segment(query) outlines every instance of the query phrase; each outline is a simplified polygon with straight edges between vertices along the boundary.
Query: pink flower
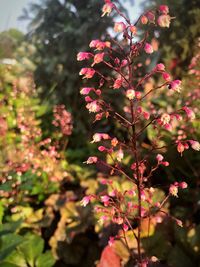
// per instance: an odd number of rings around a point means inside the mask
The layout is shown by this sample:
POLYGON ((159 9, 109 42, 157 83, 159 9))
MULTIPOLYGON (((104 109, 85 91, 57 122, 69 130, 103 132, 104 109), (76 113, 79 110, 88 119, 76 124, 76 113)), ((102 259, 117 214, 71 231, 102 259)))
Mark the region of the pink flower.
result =
POLYGON ((111 145, 114 147, 116 147, 119 142, 118 141, 116 137, 114 137, 111 141, 111 145))
POLYGON ((95 91, 96 95, 100 96, 102 92, 100 91, 102 90, 98 89, 96 90, 95 91))
POLYGON ((155 19, 155 14, 153 12, 149 11, 146 13, 146 15, 148 19, 151 23, 154 23, 155 19))
POLYGON ((101 63, 104 59, 104 57, 105 53, 99 53, 94 56, 94 61, 92 65, 93 67, 96 63, 97 64, 101 63))
POLYGON ((144 47, 145 52, 148 54, 152 54, 154 51, 152 45, 148 43, 146 43, 144 47))
POLYGON ((148 18, 147 17, 143 15, 141 18, 141 23, 144 25, 148 23, 148 18))
POLYGON ((160 154, 159 153, 156 157, 156 158, 158 161, 159 162, 160 162, 165 158, 160 154))
POLYGON ((165 113, 163 114, 162 115, 160 119, 160 121, 161 121, 163 125, 169 124, 171 118, 169 114, 165 113))
POLYGON ((135 91, 132 89, 128 89, 126 92, 126 97, 130 100, 134 99, 135 95, 135 91))
POLYGON ((179 187, 182 189, 186 189, 188 186, 186 182, 181 182, 180 184, 179 182, 179 187))
POLYGON ((95 70, 91 68, 82 68, 80 72, 79 71, 79 75, 84 75, 83 78, 83 79, 86 78, 88 79, 93 77, 95 73, 95 70))
POLYGON ((102 152, 106 150, 107 149, 103 146, 99 146, 98 149, 101 153, 102 152))
POLYGON ((81 61, 89 59, 92 55, 91 53, 85 52, 79 52, 77 55, 77 61, 81 61))
POLYGON ((117 78, 114 83, 113 87, 114 89, 118 89, 122 86, 123 80, 122 78, 117 78))
POLYGON ((160 63, 156 65, 155 70, 158 71, 164 71, 165 69, 165 68, 164 64, 160 63))
POLYGON ((181 153, 182 156, 182 152, 183 153, 185 149, 184 145, 180 142, 178 142, 177 149, 178 152, 181 153))
POLYGON ((90 93, 90 91, 93 91, 94 89, 95 88, 86 87, 84 89, 83 87, 80 91, 81 96, 82 95, 86 95, 90 93))
POLYGON ((176 80, 172 81, 169 85, 169 89, 171 89, 179 93, 181 90, 181 81, 179 80, 176 80))
POLYGON ((175 219, 177 220, 175 220, 177 225, 181 227, 183 227, 183 224, 181 220, 175 219))
POLYGON ((124 155, 123 150, 121 148, 117 151, 116 156, 117 161, 121 162, 122 158, 123 160, 124 155))
POLYGON ((136 99, 140 99, 142 94, 141 93, 140 91, 135 91, 135 95, 136 99))
POLYGON ((86 207, 89 203, 92 197, 93 196, 88 195, 90 196, 87 196, 83 197, 83 198, 80 203, 82 204, 80 205, 86 207))
POLYGON ((169 28, 171 19, 169 15, 162 15, 158 17, 157 22, 160 27, 165 27, 169 28))
POLYGON ((165 71, 162 75, 163 79, 166 81, 170 81, 171 79, 170 75, 167 73, 165 71))
POLYGON ((93 101, 87 104, 86 107, 89 111, 90 112, 95 113, 100 111, 101 109, 101 107, 96 100, 94 101, 93 101))
POLYGON ((169 7, 166 5, 160 5, 159 7, 159 11, 164 14, 168 14, 169 12, 169 7))
POLYGON ((99 142, 103 139, 106 140, 110 139, 110 136, 108 134, 102 133, 96 133, 93 135, 93 139, 91 143, 94 143, 99 142))
POLYGON ((200 151, 200 143, 198 141, 190 140, 189 141, 189 142, 192 148, 193 149, 197 151, 200 151))
POLYGON ((170 166, 169 165, 169 162, 165 161, 164 160, 161 164, 166 167, 170 166))
POLYGON ((196 117, 194 112, 189 108, 185 106, 186 107, 181 108, 186 112, 188 118, 191 120, 194 120, 195 118, 196 117))
POLYGON ((109 198, 110 200, 109 196, 105 195, 100 197, 102 202, 109 202, 109 198))
POLYGON ((115 239, 112 235, 111 237, 109 237, 108 245, 111 246, 114 244, 115 239))
POLYGON ((93 157, 89 157, 86 162, 86 164, 92 164, 97 162, 98 160, 98 158, 94 156, 93 157))
POLYGON ((135 26, 131 25, 130 28, 131 33, 134 35, 137 33, 137 28, 135 26))
POLYGON ((122 32, 126 29, 126 25, 122 22, 116 22, 114 26, 114 31, 117 32, 122 32))
POLYGON ((128 62, 125 58, 123 61, 122 59, 121 66, 121 67, 125 67, 128 63, 128 62))
POLYGON ((89 45, 90 48, 96 48, 98 50, 102 50, 107 47, 110 47, 111 43, 107 41, 105 42, 103 42, 97 39, 98 40, 92 40, 89 45))
POLYGON ((102 17, 106 15, 109 15, 112 11, 114 5, 112 4, 114 3, 109 2, 107 3, 105 3, 102 9, 103 15, 102 13, 102 17))
POLYGON ((174 196, 178 197, 177 193, 178 195, 178 187, 173 184, 171 186, 170 184, 169 193, 173 196, 174 196))
POLYGON ((93 100, 90 96, 86 96, 85 99, 86 102, 89 103, 87 102, 92 102, 93 100))
POLYGON ((123 229, 125 232, 128 231, 129 228, 127 224, 123 224, 123 229))
POLYGON ((147 121, 150 117, 150 116, 149 112, 144 111, 142 114, 143 114, 143 116, 147 121))

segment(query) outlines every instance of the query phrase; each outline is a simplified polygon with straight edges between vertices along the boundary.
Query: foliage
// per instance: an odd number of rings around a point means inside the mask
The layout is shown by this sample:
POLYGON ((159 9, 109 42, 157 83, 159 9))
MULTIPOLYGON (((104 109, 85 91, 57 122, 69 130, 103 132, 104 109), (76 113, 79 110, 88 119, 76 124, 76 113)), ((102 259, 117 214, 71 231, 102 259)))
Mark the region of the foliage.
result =
POLYGON ((86 114, 82 100, 79 96, 79 89, 81 85, 78 75, 78 67, 76 63, 76 55, 78 51, 86 49, 89 40, 101 36, 105 35, 106 30, 111 26, 111 20, 108 16, 100 24, 101 6, 101 2, 97 0, 72 1, 44 0, 37 4, 31 4, 29 10, 25 10, 23 18, 30 20, 29 28, 28 41, 32 43, 36 49, 32 59, 36 66, 34 75, 37 88, 40 88, 41 95, 43 100, 55 104, 64 104, 69 108, 72 113, 74 119, 75 129, 73 133, 74 139, 71 139, 71 145, 77 148, 84 147, 87 139, 84 137, 91 133, 91 127, 87 120, 85 120, 86 114))

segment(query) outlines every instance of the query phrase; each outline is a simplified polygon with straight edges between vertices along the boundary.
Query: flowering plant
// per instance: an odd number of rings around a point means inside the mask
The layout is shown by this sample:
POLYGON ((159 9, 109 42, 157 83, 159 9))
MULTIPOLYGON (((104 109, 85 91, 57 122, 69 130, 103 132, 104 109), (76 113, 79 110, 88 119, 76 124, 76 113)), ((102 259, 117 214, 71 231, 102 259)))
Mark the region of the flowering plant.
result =
POLYGON ((156 9, 150 10, 141 15, 134 24, 119 10, 116 4, 109 0, 105 0, 102 17, 116 11, 122 21, 115 22, 114 31, 120 35, 115 38, 108 34, 108 40, 92 40, 89 46, 93 52, 78 52, 77 61, 87 60, 91 66, 80 69, 80 75, 87 80, 97 76, 99 81, 97 85, 81 88, 80 93, 85 96, 86 106, 90 113, 96 113, 94 121, 106 120, 114 120, 121 128, 123 134, 99 132, 93 135, 92 143, 101 143, 97 150, 104 155, 104 159, 100 159, 97 155, 87 158, 86 164, 100 164, 106 167, 110 172, 110 178, 100 180, 107 189, 98 194, 86 195, 80 203, 85 206, 94 201, 95 205, 95 211, 99 217, 99 222, 106 225, 111 222, 119 226, 120 230, 115 236, 111 236, 108 242, 110 246, 118 239, 123 241, 134 261, 139 266, 147 266, 150 260, 145 254, 142 247, 141 226, 143 221, 148 219, 149 225, 154 221, 161 222, 167 217, 175 221, 181 227, 183 222, 167 213, 165 206, 169 197, 178 197, 178 191, 187 188, 187 183, 180 179, 169 186, 165 196, 159 201, 155 200, 156 188, 153 182, 153 175, 159 168, 167 167, 171 164, 166 160, 163 154, 167 149, 166 140, 170 135, 171 144, 177 148, 178 153, 182 155, 184 151, 190 148, 199 151, 200 145, 198 141, 188 138, 186 130, 183 126, 185 121, 195 120, 195 114, 191 108, 185 104, 177 109, 169 110, 158 109, 153 101, 155 93, 164 92, 170 97, 181 92, 181 81, 177 79, 173 80, 171 76, 166 70, 164 64, 160 63, 155 66, 147 73, 143 75, 141 69, 143 63, 137 61, 144 52, 148 56, 154 53, 154 47, 149 32, 148 25, 157 28, 169 27, 172 19, 169 14, 169 7, 163 4, 156 9), (112 103, 107 100, 106 95, 107 90, 116 90, 123 104, 123 108, 113 108, 112 103), (120 188, 115 186, 113 177, 117 175, 130 181, 128 188, 120 188), (161 77, 161 83, 146 92, 144 89, 149 80, 156 76, 161 77), (136 251, 131 249, 127 232, 131 232, 137 244, 136 251), (154 137, 150 144, 145 142, 146 133, 149 128, 154 132, 154 137), (143 37, 139 39, 138 24, 146 25, 146 30, 143 37), (98 71, 98 64, 105 64, 105 73, 98 71))

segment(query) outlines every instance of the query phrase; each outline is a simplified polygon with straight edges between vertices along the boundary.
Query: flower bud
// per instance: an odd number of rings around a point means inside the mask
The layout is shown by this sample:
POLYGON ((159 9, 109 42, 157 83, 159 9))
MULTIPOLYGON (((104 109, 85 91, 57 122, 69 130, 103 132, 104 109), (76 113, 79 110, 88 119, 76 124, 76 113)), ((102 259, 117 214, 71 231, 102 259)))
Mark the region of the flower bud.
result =
POLYGON ((162 15, 158 17, 157 22, 160 27, 165 27, 169 28, 171 19, 169 15, 162 15))

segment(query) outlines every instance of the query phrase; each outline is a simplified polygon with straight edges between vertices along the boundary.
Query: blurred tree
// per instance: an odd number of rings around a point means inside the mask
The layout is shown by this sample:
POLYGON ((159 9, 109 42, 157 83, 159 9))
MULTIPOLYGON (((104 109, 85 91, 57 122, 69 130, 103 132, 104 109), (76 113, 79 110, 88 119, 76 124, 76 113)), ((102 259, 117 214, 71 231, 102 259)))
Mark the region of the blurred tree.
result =
POLYGON ((195 44, 197 39, 200 35, 200 29, 199 25, 200 17, 200 6, 198 0, 180 0, 176 1, 170 0, 163 1, 159 0, 152 0, 148 1, 144 1, 143 5, 145 9, 147 8, 156 6, 164 4, 168 5, 170 9, 170 13, 177 19, 171 21, 170 29, 163 30, 159 32, 159 37, 162 41, 162 47, 160 47, 161 55, 160 53, 160 58, 164 59, 165 63, 167 63, 168 67, 173 71, 176 76, 180 76, 186 73, 188 68, 188 65, 193 55, 193 51, 195 48, 195 44))
POLYGON ((76 56, 78 52, 88 50, 88 45, 91 40, 103 35, 107 29, 111 26, 111 18, 106 16, 100 24, 99 22, 101 17, 103 1, 95 0, 41 0, 39 4, 31 3, 29 10, 25 10, 22 19, 30 19, 29 27, 30 31, 28 37, 35 46, 36 50, 33 60, 36 65, 35 76, 36 86, 40 86, 43 99, 52 103, 60 103, 65 104, 68 109, 72 111, 74 120, 75 128, 76 141, 76 145, 79 145, 80 141, 88 131, 89 125, 85 115, 85 108, 83 104, 83 100, 78 93, 82 83, 78 74, 81 65, 77 63, 76 56))
POLYGON ((14 53, 18 46, 20 45, 24 38, 24 34, 16 29, 9 29, 8 31, 4 31, 0 33, 0 59, 5 58, 12 58, 14 57, 14 53))

